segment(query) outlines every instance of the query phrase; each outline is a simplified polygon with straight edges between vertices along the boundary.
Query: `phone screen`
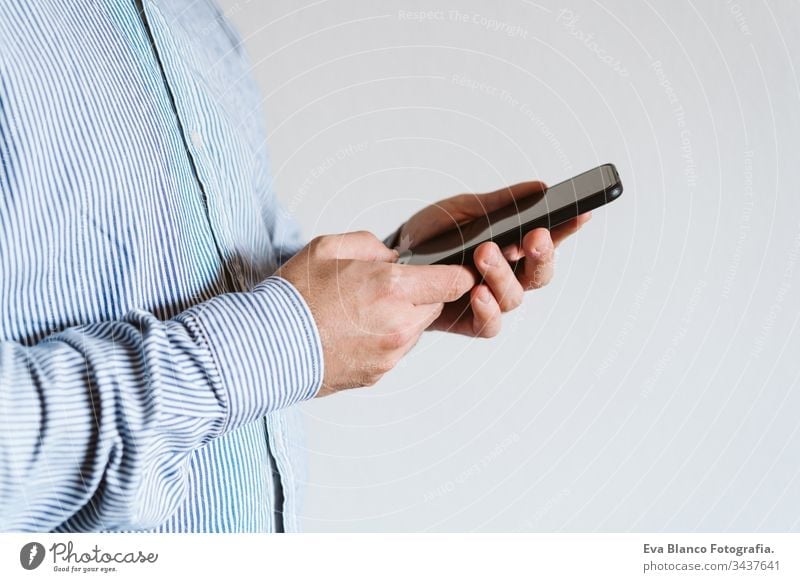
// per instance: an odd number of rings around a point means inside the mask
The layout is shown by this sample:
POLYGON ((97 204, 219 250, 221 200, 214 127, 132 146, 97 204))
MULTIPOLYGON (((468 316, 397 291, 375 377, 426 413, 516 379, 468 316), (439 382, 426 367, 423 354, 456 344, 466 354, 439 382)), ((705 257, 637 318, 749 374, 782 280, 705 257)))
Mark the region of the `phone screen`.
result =
POLYGON ((408 264, 432 264, 464 250, 476 246, 485 241, 516 233, 519 240, 529 230, 528 225, 551 227, 579 214, 579 202, 594 196, 609 194, 609 200, 618 195, 614 189, 619 183, 619 178, 612 164, 605 164, 548 188, 545 192, 523 198, 472 221, 458 226, 418 245, 411 241, 410 251, 401 256, 401 262, 408 264), (564 210, 568 210, 566 219, 559 219, 556 223, 549 219, 553 217, 565 216, 564 210))

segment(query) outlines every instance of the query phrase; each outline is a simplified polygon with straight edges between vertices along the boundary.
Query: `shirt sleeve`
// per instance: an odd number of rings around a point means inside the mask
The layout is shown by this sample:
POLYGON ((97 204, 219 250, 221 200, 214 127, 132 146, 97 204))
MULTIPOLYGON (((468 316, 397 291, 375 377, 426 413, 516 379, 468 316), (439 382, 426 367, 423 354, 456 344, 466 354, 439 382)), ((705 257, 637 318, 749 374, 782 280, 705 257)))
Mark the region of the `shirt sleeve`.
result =
POLYGON ((11 342, 0 342, 0 529, 7 531, 49 531, 68 521, 82 529, 143 529, 157 526, 174 512, 186 494, 188 461, 192 451, 222 435, 273 411, 315 396, 323 376, 322 349, 317 329, 305 300, 288 281, 272 275, 249 292, 220 295, 164 322, 143 311, 132 311, 122 320, 66 329, 30 347, 11 342))
POLYGON ((304 247, 305 243, 298 224, 283 205, 279 203, 275 203, 274 210, 275 220, 272 230, 272 246, 276 253, 278 265, 281 265, 292 257, 304 247))

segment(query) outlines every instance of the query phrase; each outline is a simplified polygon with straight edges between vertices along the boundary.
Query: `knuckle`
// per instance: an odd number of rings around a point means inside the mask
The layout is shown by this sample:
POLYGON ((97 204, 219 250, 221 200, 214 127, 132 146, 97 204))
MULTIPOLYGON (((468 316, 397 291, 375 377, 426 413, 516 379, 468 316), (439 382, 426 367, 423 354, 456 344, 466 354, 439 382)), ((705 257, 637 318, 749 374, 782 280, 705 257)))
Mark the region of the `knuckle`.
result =
POLYGON ((388 297, 397 298, 402 297, 404 293, 404 284, 402 274, 397 265, 391 264, 382 268, 382 274, 380 280, 380 293, 388 297))
POLYGON ((405 330, 400 330, 385 335, 383 338, 383 345, 384 349, 393 350, 399 349, 406 345, 411 339, 411 335, 409 331, 405 330))
POLYGON ((365 230, 359 230, 361 231, 356 231, 352 234, 360 238, 366 244, 382 243, 375 234, 369 231, 365 230))
POLYGON ((474 336, 478 338, 484 338, 488 339, 497 335, 497 330, 495 329, 494 322, 490 320, 491 321, 485 321, 476 329, 474 329, 474 336))
POLYGON ((386 358, 381 360, 376 367, 376 371, 380 374, 385 374, 392 370, 395 366, 397 362, 394 358, 386 358))
POLYGON ((489 339, 495 337, 499 334, 501 327, 498 322, 498 324, 488 324, 483 326, 480 333, 480 337, 489 339))
POLYGON ((460 283, 459 281, 454 281, 448 288, 446 293, 445 298, 448 302, 454 301, 463 295, 469 288, 468 286, 460 283))
POLYGON ((527 288, 530 290, 536 290, 542 288, 544 284, 539 277, 533 276, 528 281, 527 288))
POLYGON ((511 311, 516 309, 522 305, 523 301, 523 296, 519 293, 513 293, 508 295, 504 302, 504 311, 511 311))
POLYGON ((540 262, 544 264, 552 263, 555 257, 555 250, 554 246, 550 241, 544 247, 540 249, 540 262))
POLYGON ((550 272, 551 268, 546 264, 541 264, 536 267, 531 275, 528 279, 528 283, 527 285, 528 289, 540 289, 549 283, 550 279, 550 272))
POLYGON ((453 272, 452 277, 450 277, 444 291, 444 297, 448 302, 456 300, 473 287, 474 282, 470 276, 461 271, 462 267, 458 267, 459 270, 453 272))
POLYGON ((382 374, 375 372, 365 375, 361 383, 363 387, 369 387, 373 386, 378 383, 378 381, 382 378, 382 374))
POLYGON ((333 250, 334 244, 334 237, 322 235, 313 238, 310 244, 310 247, 313 254, 319 257, 330 257, 335 254, 333 250))

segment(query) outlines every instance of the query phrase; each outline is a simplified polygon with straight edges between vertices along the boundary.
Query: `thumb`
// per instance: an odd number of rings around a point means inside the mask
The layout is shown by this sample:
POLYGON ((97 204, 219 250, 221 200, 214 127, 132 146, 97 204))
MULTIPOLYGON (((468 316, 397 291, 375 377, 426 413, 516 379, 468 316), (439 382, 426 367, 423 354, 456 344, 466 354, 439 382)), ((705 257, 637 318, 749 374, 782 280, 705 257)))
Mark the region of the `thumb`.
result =
POLYGON ((390 249, 376 236, 372 233, 367 231, 358 231, 320 237, 316 240, 317 250, 327 259, 346 259, 370 261, 394 262, 398 257, 397 251, 390 249))

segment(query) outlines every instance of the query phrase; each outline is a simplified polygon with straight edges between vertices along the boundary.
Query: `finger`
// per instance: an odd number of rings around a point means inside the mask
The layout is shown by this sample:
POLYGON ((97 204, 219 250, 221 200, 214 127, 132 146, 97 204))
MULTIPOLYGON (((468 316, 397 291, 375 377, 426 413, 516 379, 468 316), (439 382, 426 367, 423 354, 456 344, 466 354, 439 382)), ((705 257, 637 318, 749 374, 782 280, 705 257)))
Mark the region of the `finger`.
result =
POLYGON ((470 303, 472 308, 473 315, 472 322, 472 332, 475 337, 482 337, 487 338, 496 336, 499 332, 502 325, 501 308, 488 286, 482 284, 476 286, 471 293, 470 303))
POLYGON ((554 245, 548 230, 544 228, 539 228, 530 232, 523 238, 524 270, 520 277, 520 282, 526 290, 537 289, 549 283, 553 274, 554 252, 554 245))
POLYGON ((468 335, 472 335, 472 318, 469 293, 455 301, 445 304, 441 314, 427 329, 455 333, 460 333, 468 335))
POLYGON ((420 331, 421 332, 428 328, 435 321, 440 317, 445 307, 445 303, 434 303, 430 304, 422 304, 414 307, 414 309, 417 325, 420 331))
POLYGON ((575 233, 587 222, 591 219, 591 212, 587 212, 576 217, 567 222, 560 225, 552 229, 550 232, 553 243, 556 248, 567 238, 575 233))
POLYGON ((443 302, 417 305, 405 306, 381 317, 376 322, 376 329, 380 329, 379 333, 386 333, 390 334, 398 332, 407 333, 420 333, 430 326, 441 314, 445 306, 443 302))
POLYGON ((543 182, 533 181, 521 183, 492 192, 484 194, 462 194, 445 199, 423 209, 416 214, 404 225, 401 235, 417 244, 422 242, 442 232, 453 228, 468 221, 484 216, 488 213, 527 197, 544 192, 547 187, 543 182))
POLYGON ((512 311, 522 303, 524 296, 524 290, 509 264, 496 244, 491 241, 478 246, 473 255, 474 263, 484 282, 489 288, 497 301, 502 312, 512 311))
POLYGON ((445 305, 442 302, 437 304, 422 305, 414 307, 412 317, 403 328, 400 335, 396 337, 402 338, 402 343, 393 351, 393 355, 391 361, 398 362, 417 344, 421 336, 441 314, 445 305))
POLYGON ((471 218, 478 217, 533 195, 544 193, 548 186, 542 181, 531 181, 515 184, 492 192, 481 194, 461 194, 443 202, 452 203, 453 208, 460 210, 471 218))
MULTIPOLYGON (((580 215, 556 227, 550 229, 550 234, 555 248, 557 248, 561 242, 579 230, 584 224, 590 220, 592 216, 591 211, 580 215)), ((525 254, 521 246, 517 244, 510 244, 501 249, 503 254, 507 261, 512 263, 520 260, 524 258, 525 254)))
POLYGON ((458 265, 394 265, 395 275, 393 282, 394 289, 389 292, 399 293, 416 305, 426 304, 443 303, 454 301, 463 295, 477 283, 477 277, 474 271, 464 266, 458 265))
POLYGON ((501 251, 504 257, 509 263, 513 263, 520 260, 524 258, 524 252, 519 244, 514 243, 503 247, 501 251))
MULTIPOLYGON (((501 250, 503 255, 507 261, 513 264, 515 261, 519 261, 525 258, 525 252, 520 244, 514 243, 501 248, 501 250)), ((546 244, 546 235, 543 231, 548 230, 543 227, 535 230, 541 231, 537 234, 533 235, 533 230, 526 234, 526 236, 535 236, 539 244, 546 244)), ((536 245, 537 241, 532 244, 536 245)))
POLYGON ((369 261, 381 261, 392 262, 397 259, 398 254, 395 250, 387 248, 373 233, 366 231, 357 231, 342 234, 322 236, 314 239, 311 244, 314 251, 325 258, 332 259, 351 259, 369 261))

